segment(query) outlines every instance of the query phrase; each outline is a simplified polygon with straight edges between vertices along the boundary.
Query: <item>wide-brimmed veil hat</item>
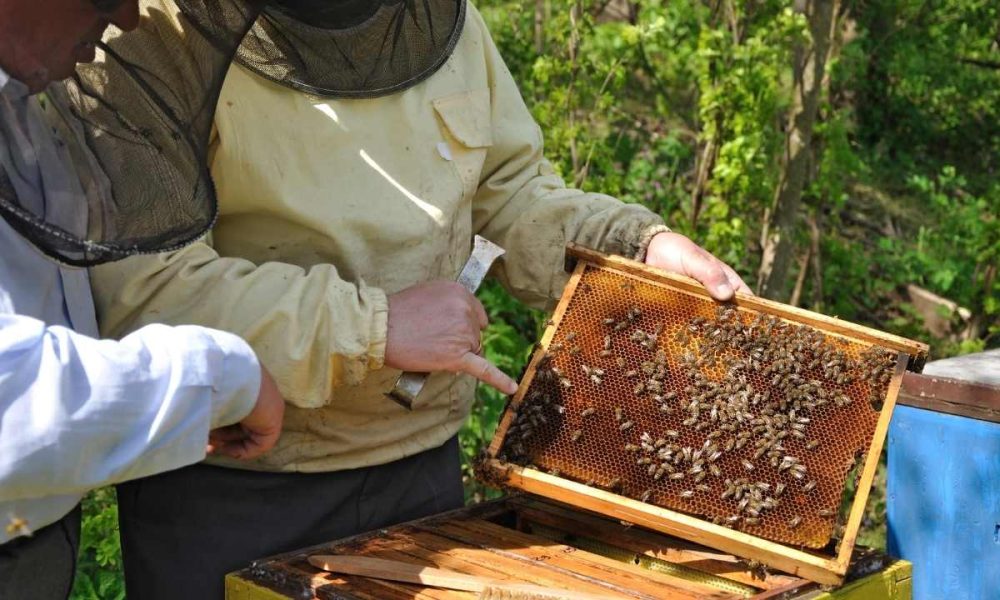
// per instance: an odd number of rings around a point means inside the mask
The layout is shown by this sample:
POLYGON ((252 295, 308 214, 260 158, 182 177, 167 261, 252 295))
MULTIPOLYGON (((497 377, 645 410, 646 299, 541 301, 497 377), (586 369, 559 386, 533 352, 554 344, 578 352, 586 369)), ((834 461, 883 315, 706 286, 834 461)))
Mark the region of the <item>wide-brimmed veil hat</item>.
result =
MULTIPOLYGON (((426 79, 444 64, 457 43, 465 18, 465 0, 278 0, 264 3, 240 0, 147 0, 140 2, 141 24, 135 32, 110 31, 99 45, 97 61, 79 66, 73 78, 50 88, 46 110, 72 164, 87 206, 73 208, 87 217, 71 224, 50 217, 55 212, 23 203, 0 172, 0 215, 49 256, 68 264, 90 266, 134 255, 174 250, 200 238, 213 226, 219 209, 208 167, 209 144, 216 104, 226 73, 233 61, 271 81, 313 95, 335 98, 371 98, 400 92, 426 79)), ((79 194, 60 194, 50 202, 80 202, 79 194)))

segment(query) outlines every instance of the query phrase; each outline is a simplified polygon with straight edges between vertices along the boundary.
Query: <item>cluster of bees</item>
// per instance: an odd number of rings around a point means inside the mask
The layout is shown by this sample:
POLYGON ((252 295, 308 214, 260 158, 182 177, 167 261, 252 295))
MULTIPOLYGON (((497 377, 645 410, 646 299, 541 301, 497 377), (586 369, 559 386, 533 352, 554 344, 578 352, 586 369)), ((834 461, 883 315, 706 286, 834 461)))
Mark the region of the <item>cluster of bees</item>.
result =
POLYGON ((873 346, 856 358, 840 343, 813 329, 761 314, 746 319, 732 305, 718 305, 713 317, 697 316, 669 326, 650 317, 638 306, 631 306, 622 316, 601 318, 597 336, 584 353, 577 332, 570 331, 550 345, 537 364, 535 378, 506 434, 501 458, 522 464, 544 459, 544 446, 531 441, 553 418, 571 423, 569 442, 582 449, 589 441, 607 448, 609 430, 621 435, 620 448, 643 476, 622 472, 620 477, 586 481, 641 500, 706 515, 716 524, 740 528, 764 525, 795 530, 807 520, 832 522, 843 482, 812 474, 808 465, 825 447, 821 434, 811 432, 816 419, 834 410, 850 408, 861 386, 867 386, 873 405, 881 400, 895 368, 895 355, 873 346), (781 512, 780 522, 770 517, 794 490, 798 499, 781 512), (828 502, 803 499, 822 490, 828 502), (665 346, 685 349, 668 358, 665 346), (564 352, 574 360, 559 359, 564 352), (610 384, 614 392, 601 393, 610 384), (661 416, 651 422, 650 412, 661 416))

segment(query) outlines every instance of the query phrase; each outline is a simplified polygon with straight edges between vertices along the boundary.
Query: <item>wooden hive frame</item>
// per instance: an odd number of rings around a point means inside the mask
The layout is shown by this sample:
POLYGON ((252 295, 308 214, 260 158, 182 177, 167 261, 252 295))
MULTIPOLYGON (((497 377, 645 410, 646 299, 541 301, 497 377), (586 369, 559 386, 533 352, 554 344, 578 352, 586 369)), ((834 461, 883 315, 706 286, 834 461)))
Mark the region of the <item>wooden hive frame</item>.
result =
POLYGON ((919 370, 927 356, 927 345, 827 316, 749 295, 738 294, 733 302, 737 306, 811 326, 825 333, 880 346, 898 353, 896 364, 870 445, 862 463, 857 486, 839 545, 833 555, 796 548, 712 523, 697 517, 646 503, 611 492, 591 487, 534 469, 504 462, 499 457, 507 430, 511 427, 516 409, 521 404, 563 317, 588 266, 597 267, 631 275, 661 286, 711 300, 703 285, 690 278, 665 272, 628 259, 607 255, 570 243, 567 253, 572 274, 559 303, 515 395, 502 418, 481 468, 481 476, 492 483, 515 488, 731 553, 822 584, 835 585, 842 583, 848 568, 870 489, 886 436, 891 415, 906 367, 919 370))

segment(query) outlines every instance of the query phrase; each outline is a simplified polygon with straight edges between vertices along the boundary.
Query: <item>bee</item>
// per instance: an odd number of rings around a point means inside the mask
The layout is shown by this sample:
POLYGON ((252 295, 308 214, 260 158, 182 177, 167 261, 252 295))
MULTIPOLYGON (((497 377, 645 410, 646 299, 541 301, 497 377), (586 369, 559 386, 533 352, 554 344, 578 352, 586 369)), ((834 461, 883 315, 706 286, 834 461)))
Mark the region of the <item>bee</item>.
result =
POLYGON ((755 466, 753 463, 746 459, 742 459, 741 462, 742 466, 748 471, 750 471, 754 470, 755 466))
POLYGON ((573 346, 569 351, 570 355, 576 356, 577 355, 581 352, 581 350, 579 346, 573 346))
POLYGON ((568 389, 572 387, 572 381, 568 378, 564 377, 560 379, 560 385, 565 388, 568 389))
POLYGON ((788 528, 793 529, 797 527, 801 524, 802 520, 801 516, 793 516, 788 522, 788 528))
POLYGON ((634 422, 630 421, 624 421, 619 427, 620 431, 625 431, 632 427, 634 422))
POLYGON ((577 337, 577 333, 575 332, 569 332, 565 337, 565 341, 568 342, 572 341, 577 337))
POLYGON ((835 511, 828 509, 821 509, 823 510, 819 510, 817 514, 821 517, 827 518, 833 516, 837 513, 835 511))
POLYGON ((615 420, 620 422, 622 420, 623 416, 623 409, 620 407, 615 407, 614 411, 615 419, 615 420))
POLYGON ((636 464, 642 466, 650 465, 652 463, 652 459, 648 456, 644 456, 637 459, 636 464))
POLYGON ((673 408, 672 408, 666 404, 661 404, 660 407, 660 411, 668 414, 673 412, 673 408))
POLYGON ((711 491, 711 487, 709 485, 705 484, 699 484, 697 485, 696 486, 696 490, 703 492, 709 492, 711 491))
POLYGON ((593 373, 590 377, 590 380, 596 385, 601 385, 603 381, 603 379, 597 375, 593 373))
POLYGON ((819 441, 817 440, 810 440, 806 445, 806 449, 809 450, 813 450, 819 446, 819 441))
POLYGON ((695 493, 693 490, 684 490, 679 493, 680 498, 687 499, 693 498, 693 497, 695 493))
POLYGON ((670 474, 669 477, 672 480, 679 480, 684 478, 686 474, 682 471, 677 471, 675 472, 670 474))
POLYGON ((611 356, 612 352, 611 350, 602 350, 599 352, 599 356, 605 358, 611 356))
POLYGON ((557 352, 561 350, 563 348, 563 344, 560 342, 556 342, 551 344, 550 344, 548 349, 553 352, 557 352))
POLYGON ((624 445, 624 449, 629 452, 638 452, 640 449, 640 447, 634 444, 628 443, 624 445))
POLYGON ((580 416, 583 417, 588 417, 592 415, 596 412, 595 408, 591 406, 586 408, 581 411, 580 416))
POLYGON ((782 495, 786 488, 786 484, 782 482, 779 482, 775 487, 775 494, 774 492, 775 497, 779 497, 782 495))
POLYGON ((602 323, 606 326, 611 326, 615 324, 616 320, 613 318, 606 318, 602 320, 602 323))
POLYGON ((622 330, 626 328, 628 326, 628 322, 626 321, 623 321, 616 323, 613 329, 613 331, 617 332, 622 330))
POLYGON ((654 464, 650 464, 647 470, 647 474, 654 477, 654 481, 655 479, 655 473, 659 470, 658 466, 654 464))
POLYGON ((704 471, 700 471, 702 472, 699 472, 695 475, 694 480, 696 483, 700 483, 705 479, 708 474, 708 473, 704 471))
POLYGON ((624 377, 627 378, 633 378, 637 376, 638 375, 638 371, 634 370, 629 370, 624 373, 624 377))
POLYGON ((618 356, 620 357, 616 357, 616 363, 618 367, 623 368, 627 365, 625 358, 618 356))
POLYGON ((744 519, 744 523, 748 525, 755 525, 759 524, 760 520, 759 518, 753 517, 747 517, 744 519))
POLYGON ((634 289, 634 285, 632 283, 628 282, 624 282, 620 284, 620 288, 624 290, 630 291, 634 289))
POLYGON ((803 491, 806 493, 810 492, 815 488, 817 484, 816 481, 812 480, 803 485, 803 491))
POLYGON ((650 498, 653 492, 651 489, 646 489, 642 494, 639 499, 639 501, 644 503, 648 501, 650 498))
POLYGON ((571 440, 573 443, 578 442, 582 436, 583 432, 579 429, 572 431, 571 440))
POLYGON ((701 431, 709 427, 711 423, 705 422, 700 422, 695 425, 695 430, 697 431, 701 431))
POLYGON ((555 325, 555 324, 554 320, 550 318, 544 324, 545 327, 551 327, 555 325))
POLYGON ((6 526, 5 530, 8 535, 12 537, 18 535, 31 535, 32 531, 27 520, 18 516, 10 515, 8 524, 6 526))
POLYGON ((610 335, 605 335, 603 341, 603 349, 606 350, 610 350, 611 346, 612 340, 610 335))
POLYGON ((633 395, 642 395, 646 390, 646 385, 642 382, 638 382, 633 389, 633 395))
POLYGON ((736 515, 731 515, 726 518, 726 522, 731 525, 735 524, 740 521, 741 517, 742 516, 736 515))
POLYGON ((697 417, 690 417, 682 422, 682 425, 689 427, 693 425, 697 422, 697 417))
POLYGON ((722 473, 720 468, 715 464, 710 464, 709 467, 709 471, 712 476, 716 477, 720 477, 722 473))

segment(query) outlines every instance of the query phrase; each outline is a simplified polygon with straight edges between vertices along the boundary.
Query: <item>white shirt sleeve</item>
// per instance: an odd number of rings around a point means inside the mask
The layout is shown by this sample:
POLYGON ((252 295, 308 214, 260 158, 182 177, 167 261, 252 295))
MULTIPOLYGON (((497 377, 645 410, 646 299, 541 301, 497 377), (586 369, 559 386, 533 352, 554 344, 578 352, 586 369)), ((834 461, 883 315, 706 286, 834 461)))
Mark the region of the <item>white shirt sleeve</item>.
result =
POLYGON ((234 335, 195 326, 149 325, 119 341, 97 340, 23 315, 0 314, 0 502, 59 494, 83 493, 92 488, 190 465, 204 458, 209 429, 238 422, 252 410, 260 387, 260 368, 254 353, 244 341, 234 335))

